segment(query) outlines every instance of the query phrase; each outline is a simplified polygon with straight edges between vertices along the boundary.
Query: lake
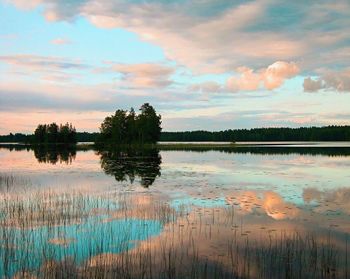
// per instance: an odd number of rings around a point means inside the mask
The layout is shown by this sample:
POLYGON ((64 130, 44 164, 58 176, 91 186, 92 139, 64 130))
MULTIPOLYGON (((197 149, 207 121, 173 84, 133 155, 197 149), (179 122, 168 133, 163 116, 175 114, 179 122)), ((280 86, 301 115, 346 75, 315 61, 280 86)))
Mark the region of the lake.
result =
POLYGON ((37 277, 82 278, 86 277, 117 278, 347 278, 350 274, 349 260, 350 218, 350 143, 296 143, 268 145, 249 143, 242 147, 168 148, 132 150, 55 149, 9 146, 0 148, 0 213, 0 236, 1 240, 0 259, 0 277, 37 277))

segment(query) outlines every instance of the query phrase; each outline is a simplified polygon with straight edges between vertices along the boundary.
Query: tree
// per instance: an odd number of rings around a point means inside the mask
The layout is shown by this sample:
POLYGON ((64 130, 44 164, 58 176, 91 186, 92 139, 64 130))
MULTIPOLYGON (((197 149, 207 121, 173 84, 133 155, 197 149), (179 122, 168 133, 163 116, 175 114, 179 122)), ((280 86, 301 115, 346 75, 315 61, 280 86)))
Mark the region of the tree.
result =
POLYGON ((122 110, 118 109, 115 113, 115 114, 112 120, 112 142, 119 143, 125 143, 127 132, 126 121, 126 117, 127 111, 122 110))
POLYGON ((142 143, 155 143, 159 140, 162 128, 161 127, 161 115, 157 115, 155 109, 148 103, 146 103, 142 105, 140 109, 141 113, 138 117, 137 120, 139 135, 139 141, 142 143))
POLYGON ((133 143, 135 143, 137 140, 137 123, 136 114, 134 108, 131 108, 130 111, 126 117, 126 142, 133 143))
POLYGON ((139 115, 136 114, 133 108, 130 109, 130 112, 118 109, 114 115, 106 117, 102 123, 100 129, 101 134, 98 140, 99 143, 111 145, 139 143, 141 144, 146 143, 154 143, 158 141, 160 137, 161 127, 161 116, 156 114, 155 109, 147 103, 141 106, 139 115))
POLYGON ((34 138, 35 142, 40 143, 44 143, 46 140, 46 125, 43 125, 39 124, 35 130, 34 133, 34 138))
POLYGON ((311 127, 289 128, 259 128, 249 129, 230 130, 232 129, 217 132, 205 131, 166 132, 163 132, 161 136, 161 141, 237 141, 350 141, 350 126, 328 126, 326 127, 311 127))
POLYGON ((60 124, 60 126, 59 127, 56 123, 52 123, 50 124, 39 124, 35 130, 34 133, 34 143, 43 144, 75 144, 77 141, 76 133, 76 129, 70 124, 66 123, 65 125, 60 124))
POLYGON ((48 125, 47 130, 47 142, 51 143, 55 143, 58 142, 58 125, 55 123, 51 123, 53 124, 48 125))

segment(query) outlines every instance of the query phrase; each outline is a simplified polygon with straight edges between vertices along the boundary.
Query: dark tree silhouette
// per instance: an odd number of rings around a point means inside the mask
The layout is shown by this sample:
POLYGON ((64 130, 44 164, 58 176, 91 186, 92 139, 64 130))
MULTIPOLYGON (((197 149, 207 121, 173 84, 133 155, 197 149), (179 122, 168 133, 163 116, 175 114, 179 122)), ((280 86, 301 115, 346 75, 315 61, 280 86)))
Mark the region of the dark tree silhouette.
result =
POLYGON ((75 128, 70 124, 66 123, 65 125, 60 124, 60 126, 59 127, 56 123, 52 123, 50 124, 43 124, 45 125, 39 124, 37 127, 34 132, 34 137, 33 139, 34 143, 39 144, 76 144, 77 141, 76 132, 75 128))
MULTIPOLYGON (((149 142, 148 132, 153 142, 159 141, 203 141, 350 141, 350 126, 303 127, 297 128, 261 128, 217 131, 217 132, 198 130, 200 131, 168 132, 162 132, 159 139, 160 123, 160 115, 156 116, 153 112, 149 113, 145 113, 142 117, 135 114, 135 112, 132 108, 129 113, 125 112, 126 121, 125 122, 125 129, 122 141, 123 144, 128 143, 142 143, 142 138, 146 139, 145 143, 149 142), (154 134, 152 128, 142 128, 140 131, 140 123, 147 126, 147 119, 153 119, 152 123, 158 122, 159 125, 154 125, 154 134), (153 115, 153 117, 148 117, 148 115, 153 115)), ((112 120, 114 115, 106 118, 101 126, 101 134, 84 132, 78 133, 71 133, 70 143, 74 141, 119 144, 118 142, 112 140, 112 120)), ((47 125, 38 125, 34 135, 27 135, 19 133, 0 136, 0 142, 39 143, 43 143, 47 142, 47 125)), ((75 129, 71 126, 70 130, 75 129)), ((151 112, 148 109, 144 111, 151 112)))
POLYGON ((139 115, 136 114, 132 107, 129 112, 127 111, 118 109, 115 114, 105 118, 100 127, 100 135, 95 143, 106 145, 114 145, 138 143, 138 144, 151 143, 155 143, 159 140, 161 131, 161 116, 156 114, 155 109, 150 104, 146 103, 141 106, 139 115))
POLYGON ((200 131, 170 132, 162 132, 160 141, 231 141, 277 141, 350 141, 350 126, 328 126, 326 127, 311 127, 289 128, 260 128, 250 129, 228 130, 215 132, 198 130, 200 131))
POLYGON ((137 143, 138 139, 137 121, 136 114, 133 108, 131 108, 130 111, 126 117, 126 142, 133 143, 137 143))
POLYGON ((161 124, 161 116, 156 114, 156 113, 155 109, 148 103, 146 103, 142 105, 140 109, 141 113, 138 115, 137 120, 137 125, 139 133, 139 141, 142 143, 155 143, 160 139, 161 129, 162 131, 161 124))

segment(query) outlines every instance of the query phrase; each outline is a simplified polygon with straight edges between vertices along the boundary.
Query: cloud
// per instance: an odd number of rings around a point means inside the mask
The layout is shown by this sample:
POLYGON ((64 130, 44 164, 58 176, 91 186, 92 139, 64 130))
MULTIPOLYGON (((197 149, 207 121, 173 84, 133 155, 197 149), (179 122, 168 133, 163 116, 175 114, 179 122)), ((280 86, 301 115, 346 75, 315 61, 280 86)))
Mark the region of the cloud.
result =
POLYGON ((324 75, 323 78, 325 84, 325 88, 329 89, 333 89, 340 92, 350 92, 350 69, 347 69, 343 71, 334 72, 330 72, 324 75))
POLYGON ((263 68, 256 71, 248 67, 244 66, 238 67, 236 71, 238 75, 233 76, 227 79, 225 86, 213 81, 207 81, 200 83, 193 84, 187 88, 192 92, 213 93, 224 92, 255 91, 264 88, 268 90, 272 90, 278 88, 283 85, 284 81, 294 77, 298 74, 300 70, 296 63, 292 62, 278 61, 265 68, 263 68))
POLYGON ((51 39, 50 43, 56 45, 65 45, 73 43, 68 39, 62 38, 57 38, 52 40, 51 39))
MULTIPOLYGON (((77 77, 85 71, 90 70, 95 76, 107 73, 117 73, 121 74, 120 82, 117 87, 122 88, 144 89, 157 88, 164 88, 172 84, 171 75, 175 73, 176 67, 154 63, 130 64, 119 64, 110 62, 106 62, 107 65, 102 67, 96 67, 83 63, 78 60, 59 57, 20 54, 14 55, 0 56, 0 62, 7 64, 12 66, 12 73, 28 75, 38 75, 42 79, 52 81, 67 81, 77 77)), ((66 43, 60 39, 55 43, 59 44, 66 43)))
POLYGON ((27 10, 28 9, 32 9, 38 5, 42 3, 42 0, 33 0, 29 1, 25 0, 14 0, 16 1, 11 1, 16 7, 27 10))
POLYGON ((78 60, 74 59, 69 59, 60 57, 48 56, 33 55, 21 54, 15 55, 8 55, 0 56, 0 63, 4 63, 11 66, 8 73, 14 74, 22 78, 33 77, 39 78, 41 81, 44 80, 52 82, 64 82, 71 81, 73 78, 76 79, 81 75, 83 71, 90 70, 92 67, 89 65, 85 64, 78 60))
POLYGON ((319 79, 315 80, 311 79, 313 78, 308 77, 306 78, 305 78, 303 83, 304 91, 307 92, 315 92, 323 88, 324 84, 323 86, 322 80, 319 79))
POLYGON ((165 123, 168 111, 173 108, 176 103, 176 109, 184 107, 188 110, 193 109, 193 105, 198 105, 196 101, 186 92, 179 93, 176 91, 162 90, 161 94, 152 88, 140 90, 144 94, 139 94, 139 90, 129 89, 131 88, 118 88, 112 83, 90 84, 85 85, 72 83, 53 83, 22 80, 20 82, 16 81, 8 81, 0 83, 0 133, 19 132, 31 132, 42 119, 48 122, 56 121, 61 122, 72 121, 80 131, 89 127, 89 131, 97 131, 99 125, 105 116, 109 115, 117 108, 130 109, 130 107, 139 108, 143 103, 148 102, 152 104, 163 117, 163 128, 171 127, 165 123), (98 115, 99 119, 95 119, 94 115, 98 115), (78 123, 77 119, 82 119, 78 123))
POLYGON ((59 83, 39 82, 24 80, 20 82, 3 82, 0 86, 0 110, 5 111, 16 111, 20 113, 28 109, 36 109, 41 110, 45 109, 67 111, 77 111, 89 113, 89 111, 97 111, 112 112, 118 107, 125 109, 132 107, 138 108, 142 103, 149 102, 159 108, 163 102, 176 102, 184 101, 184 97, 177 95, 175 91, 169 93, 166 89, 162 94, 154 93, 154 89, 142 90, 143 94, 138 94, 138 91, 128 88, 116 88, 114 83, 87 84, 87 85, 71 83, 59 83))
POLYGON ((219 83, 212 81, 207 81, 205 82, 193 84, 188 87, 188 90, 191 92, 195 92, 208 93, 206 92, 213 93, 217 93, 223 91, 223 87, 219 83))
MULTIPOLYGON (((115 62, 96 67, 75 59, 53 56, 17 54, 0 56, 0 63, 7 64, 1 73, 3 79, 15 85, 22 83, 22 87, 12 91, 2 91, 0 103, 2 109, 46 108, 51 109, 67 107, 88 113, 92 110, 114 111, 115 107, 132 106, 138 107, 142 102, 150 102, 164 112, 164 127, 182 130, 186 124, 188 129, 203 128, 203 121, 208 129, 224 129, 228 127, 289 126, 347 123, 348 117, 340 119, 330 119, 329 113, 333 112, 329 95, 316 98, 310 94, 283 96, 287 114, 276 111, 279 95, 266 93, 228 94, 236 91, 273 90, 279 88, 288 80, 297 75, 305 77, 304 85, 305 91, 349 91, 349 46, 350 4, 348 0, 336 0, 331 3, 325 0, 310 0, 307 5, 301 1, 253 0, 246 1, 208 0, 180 1, 74 0, 70 1, 48 0, 25 1, 21 0, 7 0, 24 9, 38 8, 49 21, 73 21, 77 18, 82 18, 101 28, 122 28, 138 35, 140 39, 161 46, 167 59, 165 63, 121 64, 115 62), (76 85, 82 75, 90 83, 106 83, 104 87, 95 86, 91 91, 76 85), (266 108, 270 111, 260 115, 245 114, 244 108, 250 108, 253 100, 256 108, 266 108), (189 79, 200 80, 213 76, 212 80, 186 86, 189 79), (56 81, 57 89, 37 88, 41 86, 53 85, 52 80, 56 81), (180 68, 185 70, 187 76, 179 76, 180 68), (199 116, 196 108, 207 108, 199 116), (290 107, 295 100, 299 101, 299 106, 290 107), (195 77, 199 73, 206 73, 211 75, 195 77), (177 115, 171 116, 171 109, 177 111, 177 115), (115 76, 113 85, 110 76, 115 76), (310 105, 318 101, 317 107, 310 105), (202 93, 221 93, 211 95, 202 93), (83 101, 91 96, 91 100, 83 101)), ((343 94, 334 100, 341 108, 341 112, 346 113, 347 96, 343 94)), ((61 37, 50 43, 66 43, 61 37)))
POLYGON ((135 88, 164 88, 170 85, 172 82, 170 78, 173 73, 175 72, 175 68, 168 66, 158 64, 150 63, 145 63, 141 64, 115 64, 111 66, 112 70, 122 74, 122 79, 124 86, 135 88))
POLYGON ((268 67, 263 74, 263 77, 264 85, 267 89, 271 90, 281 86, 285 80, 291 78, 295 76, 299 73, 300 70, 298 66, 293 62, 290 63, 282 61, 277 61, 268 67))
MULTIPOLYGON (((282 3, 278 0, 232 1, 217 0, 176 2, 172 1, 134 1, 80 0, 72 1, 42 0, 35 3, 43 6, 45 16, 48 20, 55 21, 63 20, 70 21, 79 16, 83 16, 100 28, 124 28, 139 35, 142 39, 157 44, 163 48, 167 58, 174 60, 196 72, 219 73, 244 65, 250 68, 256 68, 279 61, 301 61, 301 68, 313 71, 324 62, 316 57, 322 56, 326 58, 328 64, 340 63, 348 56, 347 52, 336 52, 343 48, 350 36, 347 28, 350 24, 350 3, 345 0, 338 0, 333 2, 313 0, 309 1, 307 6, 301 1, 282 3), (336 57, 331 54, 338 53, 336 57)), ((18 5, 27 5, 21 0, 11 0, 18 5)), ((274 87, 275 80, 265 86, 274 87)))
MULTIPOLYGON (((285 127, 316 126, 328 125, 332 124, 343 125, 350 119, 345 116, 341 119, 328 121, 329 113, 321 115, 317 113, 310 113, 294 111, 290 108, 286 109, 272 109, 274 108, 265 109, 247 110, 241 99, 238 105, 235 106, 230 103, 226 106, 210 106, 206 108, 184 108, 173 110, 169 109, 165 110, 167 114, 163 116, 165 130, 175 131, 182 130, 199 130, 203 129, 203 123, 205 123, 206 129, 215 131, 229 129, 229 128, 240 129, 262 127, 285 127)), ((254 105, 258 107, 259 101, 255 99, 254 105)), ((252 103, 251 101, 247 101, 246 104, 252 103)))
POLYGON ((24 81, 18 82, 3 82, 0 87, 0 109, 3 111, 11 111, 16 110, 17 112, 29 109, 46 109, 69 110, 81 111, 88 110, 100 110, 103 106, 112 108, 112 105, 108 106, 108 103, 111 101, 113 88, 107 85, 86 85, 64 84, 40 83, 24 81), (104 92, 108 92, 110 96, 106 97, 104 92))
POLYGON ((240 74, 237 78, 236 76, 232 77, 227 80, 227 90, 232 92, 241 91, 251 91, 256 90, 260 88, 265 88, 269 90, 275 89, 279 87, 283 84, 285 80, 293 77, 297 75, 300 70, 298 66, 293 62, 288 63, 283 61, 278 61, 265 68, 261 69, 255 72, 251 69, 247 67, 239 67, 236 71, 240 74))
POLYGON ((308 77, 304 79, 303 87, 305 92, 316 92, 323 89, 326 90, 333 90, 339 92, 350 92, 350 69, 346 69, 342 71, 332 72, 327 72, 321 76, 315 79, 308 77))
POLYGON ((237 68, 237 73, 241 73, 239 77, 232 77, 227 80, 227 89, 230 91, 235 92, 241 90, 254 90, 258 89, 261 82, 262 77, 260 73, 254 73, 253 70, 247 67, 241 67, 237 68))
POLYGON ((85 69, 90 67, 87 65, 83 64, 79 61, 57 57, 42 56, 36 55, 17 54, 17 55, 0 56, 0 62, 8 64, 27 68, 35 70, 41 70, 45 71, 51 69, 59 70, 66 69, 85 69))

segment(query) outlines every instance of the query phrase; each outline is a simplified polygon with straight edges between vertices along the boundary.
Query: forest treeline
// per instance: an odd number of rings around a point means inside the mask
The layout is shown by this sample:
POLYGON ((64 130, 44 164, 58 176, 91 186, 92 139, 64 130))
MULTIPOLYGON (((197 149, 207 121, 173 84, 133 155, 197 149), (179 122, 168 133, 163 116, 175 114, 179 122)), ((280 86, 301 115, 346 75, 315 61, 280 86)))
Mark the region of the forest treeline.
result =
MULTIPOLYGON (((159 141, 176 141, 180 142, 203 141, 223 141, 228 142, 251 141, 350 141, 350 126, 328 126, 324 127, 312 127, 290 128, 261 128, 251 129, 229 130, 215 132, 207 131, 164 132, 156 132, 158 138, 160 133, 159 141)), ((125 129, 127 122, 124 118, 129 116, 133 112, 122 111, 117 113, 122 115, 122 125, 117 121, 118 125, 112 123, 111 119, 108 119, 109 127, 106 131, 111 131, 109 128, 114 126, 123 128, 113 133, 108 132, 104 135, 110 142, 114 138, 120 137, 123 143, 134 142, 142 141, 142 136, 145 143, 148 142, 148 138, 143 134, 148 129, 147 126, 142 130, 138 130, 135 122, 132 130, 125 129), (127 130, 133 133, 126 133, 127 130)), ((17 142, 30 143, 34 135, 27 135, 18 133, 8 135, 0 136, 0 142, 17 142)), ((94 142, 102 140, 100 133, 76 132, 76 138, 77 142, 94 142)), ((156 140, 156 136, 151 141, 153 142, 156 140)), ((136 114, 134 119, 137 119, 136 114)))
POLYGON ((190 142, 195 141, 222 141, 226 142, 255 141, 350 141, 350 126, 328 126, 324 127, 312 127, 290 128, 262 128, 248 129, 228 130, 215 132, 207 131, 196 131, 174 132, 162 132, 160 140, 164 141, 190 142))
MULTIPOLYGON (((21 133, 17 133, 13 134, 11 133, 7 135, 0 135, 0 142, 5 143, 33 143, 34 141, 34 134, 28 135, 21 133)), ((99 134, 100 133, 94 132, 95 133, 83 132, 76 132, 75 138, 76 137, 76 142, 94 142, 97 138, 99 134)))

